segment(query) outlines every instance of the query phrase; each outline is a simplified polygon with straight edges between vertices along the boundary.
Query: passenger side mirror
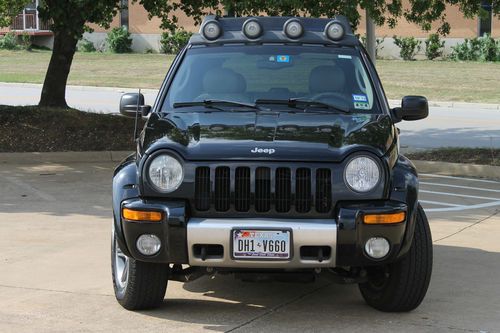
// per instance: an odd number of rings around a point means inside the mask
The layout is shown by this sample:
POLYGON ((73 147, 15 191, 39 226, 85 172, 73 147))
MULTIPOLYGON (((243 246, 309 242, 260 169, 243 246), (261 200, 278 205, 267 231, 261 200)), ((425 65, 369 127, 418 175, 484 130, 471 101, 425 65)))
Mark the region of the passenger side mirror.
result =
POLYGON ((136 117, 137 110, 139 112, 139 116, 144 117, 148 115, 152 107, 148 105, 144 105, 145 103, 144 95, 137 93, 127 93, 123 94, 120 100, 120 113, 125 116, 130 117, 136 117))
POLYGON ((427 117, 429 112, 428 103, 427 99, 422 96, 405 96, 402 100, 401 107, 393 109, 393 113, 396 119, 396 123, 402 120, 410 121, 423 119, 427 117))

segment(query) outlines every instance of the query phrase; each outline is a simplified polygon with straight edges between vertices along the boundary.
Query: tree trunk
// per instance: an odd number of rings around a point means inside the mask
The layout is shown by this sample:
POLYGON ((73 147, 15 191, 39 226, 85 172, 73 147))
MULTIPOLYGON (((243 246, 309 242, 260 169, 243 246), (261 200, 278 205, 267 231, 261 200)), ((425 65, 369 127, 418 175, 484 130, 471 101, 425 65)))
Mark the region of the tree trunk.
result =
POLYGON ((64 31, 59 31, 54 33, 54 42, 52 54, 43 85, 39 106, 48 107, 53 107, 68 108, 65 97, 67 81, 75 52, 78 39, 71 34, 64 31))

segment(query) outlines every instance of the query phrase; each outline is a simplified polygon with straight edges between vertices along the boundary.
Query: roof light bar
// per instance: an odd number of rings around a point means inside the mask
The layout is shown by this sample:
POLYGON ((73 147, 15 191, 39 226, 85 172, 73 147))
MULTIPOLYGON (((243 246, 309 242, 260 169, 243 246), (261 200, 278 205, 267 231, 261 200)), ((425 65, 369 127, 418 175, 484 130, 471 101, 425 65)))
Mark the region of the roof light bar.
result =
POLYGON ((222 30, 220 24, 215 20, 212 20, 205 22, 201 29, 202 34, 206 39, 210 40, 214 40, 218 38, 221 34, 222 30))
POLYGON ((325 30, 325 34, 328 38, 332 40, 337 41, 343 38, 345 33, 345 30, 343 25, 337 21, 331 21, 326 25, 325 30))
POLYGON ((283 31, 288 38, 292 39, 296 39, 300 38, 303 34, 304 32, 304 28, 302 24, 299 19, 293 18, 286 21, 283 27, 283 31))
POLYGON ((246 20, 243 25, 242 27, 242 31, 245 36, 250 39, 256 39, 262 35, 263 30, 261 25, 258 21, 258 20, 254 18, 249 18, 251 19, 246 20))

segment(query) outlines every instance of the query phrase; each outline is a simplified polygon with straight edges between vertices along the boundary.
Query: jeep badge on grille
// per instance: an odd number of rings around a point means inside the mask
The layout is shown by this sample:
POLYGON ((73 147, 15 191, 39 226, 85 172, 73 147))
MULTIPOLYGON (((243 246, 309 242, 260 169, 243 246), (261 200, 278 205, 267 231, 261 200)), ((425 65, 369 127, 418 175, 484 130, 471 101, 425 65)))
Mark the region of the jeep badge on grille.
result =
POLYGON ((265 149, 256 147, 250 151, 252 152, 250 153, 259 153, 270 154, 270 155, 275 153, 276 150, 274 149, 265 149))

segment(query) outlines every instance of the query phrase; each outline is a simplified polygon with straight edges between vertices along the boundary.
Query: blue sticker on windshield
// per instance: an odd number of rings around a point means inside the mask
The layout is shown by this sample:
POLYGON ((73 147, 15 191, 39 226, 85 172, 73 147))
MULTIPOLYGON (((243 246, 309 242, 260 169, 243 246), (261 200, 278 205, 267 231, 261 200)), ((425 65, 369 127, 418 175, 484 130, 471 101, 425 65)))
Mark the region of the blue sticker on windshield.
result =
POLYGON ((368 102, 368 100, 367 96, 362 94, 358 95, 356 94, 352 94, 353 102, 366 102, 364 103, 368 102))
POLYGON ((284 63, 289 63, 290 61, 290 56, 288 55, 277 55, 277 62, 284 63))

